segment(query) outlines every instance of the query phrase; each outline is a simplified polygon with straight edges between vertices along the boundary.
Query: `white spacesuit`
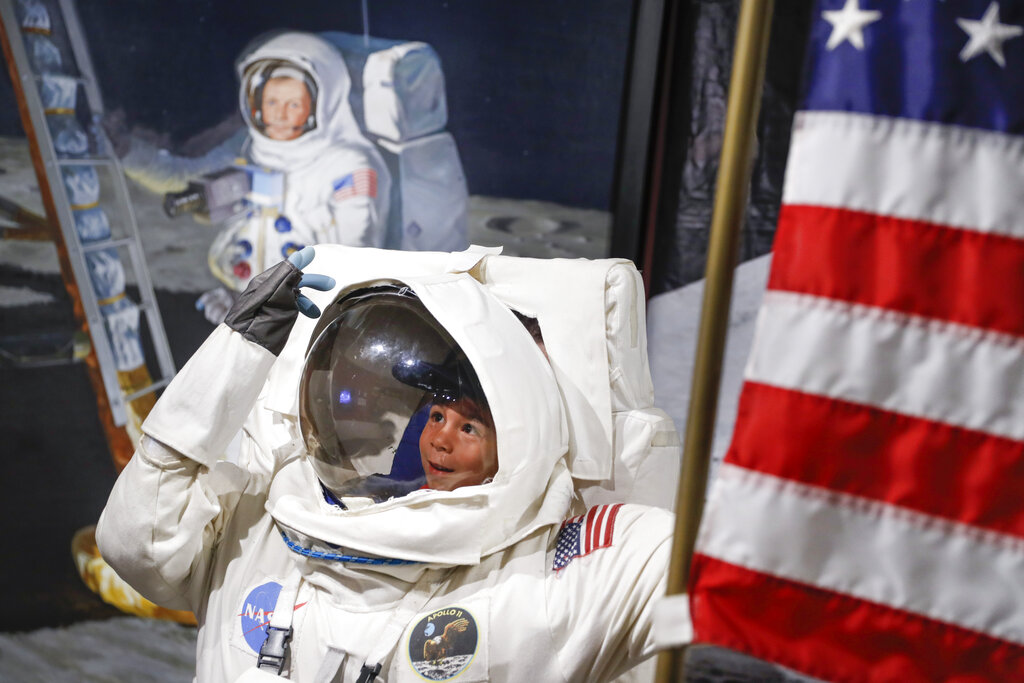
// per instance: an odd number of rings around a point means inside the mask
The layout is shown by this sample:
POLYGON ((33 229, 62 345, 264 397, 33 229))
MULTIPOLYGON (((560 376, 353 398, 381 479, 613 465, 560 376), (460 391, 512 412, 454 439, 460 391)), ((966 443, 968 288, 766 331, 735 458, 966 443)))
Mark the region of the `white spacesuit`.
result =
POLYGON ((179 191, 189 179, 224 168, 240 157, 283 175, 283 194, 254 187, 252 209, 226 226, 210 248, 209 263, 213 274, 233 291, 242 291, 251 278, 305 245, 331 243, 358 246, 384 246, 391 179, 379 152, 361 133, 349 105, 350 78, 341 55, 330 43, 312 34, 289 32, 270 38, 242 56, 236 65, 240 79, 240 108, 248 128, 247 135, 236 134, 203 157, 193 159, 174 157, 137 138, 122 159, 126 174, 156 192, 179 191), (273 80, 291 79, 304 85, 309 99, 308 115, 290 139, 271 138, 264 110, 266 86, 273 80))
MULTIPOLYGON (((276 680, 279 670, 298 681, 420 681, 593 681, 609 679, 653 653, 652 611, 663 591, 671 540, 672 515, 662 510, 630 505, 602 505, 567 521, 574 489, 566 464, 567 426, 554 374, 532 337, 506 306, 467 273, 479 257, 453 258, 445 274, 407 258, 397 267, 376 250, 341 250, 340 268, 325 247, 313 270, 328 266, 338 285, 311 298, 325 310, 318 324, 300 318, 286 341, 272 329, 281 315, 242 299, 170 385, 143 427, 147 436, 114 487, 96 536, 104 556, 122 577, 158 604, 195 610, 199 624, 197 681, 276 680), (445 491, 402 462, 402 435, 426 392, 429 401, 472 400, 486 407, 496 436, 498 471, 474 484, 445 491), (241 450, 234 464, 221 458, 242 423, 241 450), (371 482, 394 484, 384 499, 365 492, 371 482)), ((268 302, 292 298, 300 274, 274 280, 282 265, 253 285, 282 282, 268 302)))

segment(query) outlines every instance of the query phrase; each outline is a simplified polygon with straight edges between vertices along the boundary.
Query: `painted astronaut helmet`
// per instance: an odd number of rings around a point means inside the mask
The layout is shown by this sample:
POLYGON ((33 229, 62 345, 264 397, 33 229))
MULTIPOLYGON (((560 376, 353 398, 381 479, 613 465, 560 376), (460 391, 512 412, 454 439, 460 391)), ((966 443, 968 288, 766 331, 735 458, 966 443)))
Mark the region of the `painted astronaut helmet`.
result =
POLYGON ((260 59, 249 64, 243 73, 240 96, 242 110, 250 127, 270 139, 281 140, 296 139, 317 127, 317 110, 319 87, 315 75, 302 65, 283 59, 260 59))
POLYGON ((446 490, 486 483, 498 469, 493 420, 478 377, 464 352, 412 291, 403 285, 389 282, 358 289, 326 308, 313 335, 300 383, 300 424, 310 461, 329 502, 349 507, 397 498, 420 489, 446 490))

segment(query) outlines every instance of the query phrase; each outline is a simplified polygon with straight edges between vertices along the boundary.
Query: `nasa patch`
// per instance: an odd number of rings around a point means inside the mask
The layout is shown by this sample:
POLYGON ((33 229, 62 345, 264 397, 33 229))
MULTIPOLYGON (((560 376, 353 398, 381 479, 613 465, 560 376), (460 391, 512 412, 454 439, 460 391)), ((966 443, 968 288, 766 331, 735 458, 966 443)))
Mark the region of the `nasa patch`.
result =
POLYGON ((430 681, 445 681, 453 679, 467 669, 476 655, 480 639, 477 621, 469 611, 461 607, 453 606, 434 611, 424 616, 414 625, 409 635, 407 651, 411 667, 422 679, 430 681))
MULTIPOLYGON (((249 591, 242 603, 238 616, 240 623, 240 631, 245 643, 254 653, 258 653, 266 637, 267 629, 273 616, 277 601, 282 589, 281 583, 271 580, 257 586, 249 591)), ((293 609, 297 611, 307 603, 301 602, 294 605, 293 609)))
POLYGON ((273 581, 269 581, 251 590, 243 602, 241 613, 238 615, 241 622, 241 632, 246 643, 254 652, 258 653, 265 639, 269 623, 271 619, 282 587, 280 583, 273 581))

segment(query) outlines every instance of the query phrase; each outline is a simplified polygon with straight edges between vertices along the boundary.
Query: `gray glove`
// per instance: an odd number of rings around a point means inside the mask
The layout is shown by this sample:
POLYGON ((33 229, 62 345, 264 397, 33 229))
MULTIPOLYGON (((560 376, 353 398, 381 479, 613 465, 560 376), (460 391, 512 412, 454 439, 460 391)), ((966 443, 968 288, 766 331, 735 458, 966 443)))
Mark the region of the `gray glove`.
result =
POLYGON ((299 291, 302 286, 326 292, 335 286, 335 280, 329 276, 318 274, 305 274, 300 270, 311 262, 315 254, 314 247, 306 247, 300 251, 294 253, 285 260, 260 274, 253 279, 228 312, 223 322, 247 339, 267 349, 276 356, 280 354, 300 311, 308 317, 315 318, 320 316, 320 309, 299 291))

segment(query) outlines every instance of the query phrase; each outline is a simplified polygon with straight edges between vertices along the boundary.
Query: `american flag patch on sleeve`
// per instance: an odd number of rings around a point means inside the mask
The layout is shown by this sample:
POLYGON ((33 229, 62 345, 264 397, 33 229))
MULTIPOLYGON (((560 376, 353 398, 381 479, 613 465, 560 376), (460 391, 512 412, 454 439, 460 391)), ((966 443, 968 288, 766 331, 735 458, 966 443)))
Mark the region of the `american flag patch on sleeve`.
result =
POLYGON ((357 196, 365 196, 373 198, 377 196, 377 173, 371 168, 361 168, 334 181, 332 199, 338 201, 357 196))
POLYGON ((611 547, 613 540, 615 519, 622 504, 602 505, 591 508, 586 514, 566 520, 560 528, 552 570, 558 571, 564 568, 575 558, 585 556, 596 550, 611 547))

